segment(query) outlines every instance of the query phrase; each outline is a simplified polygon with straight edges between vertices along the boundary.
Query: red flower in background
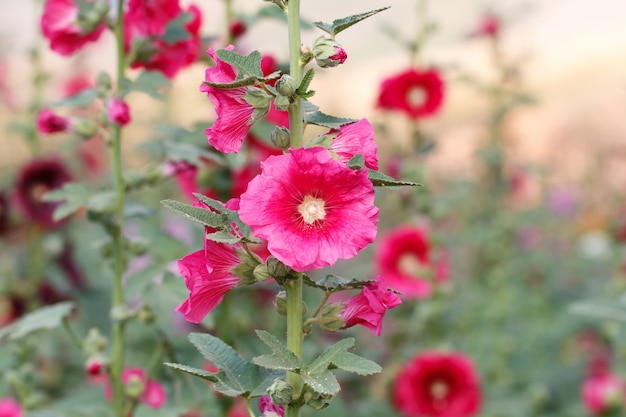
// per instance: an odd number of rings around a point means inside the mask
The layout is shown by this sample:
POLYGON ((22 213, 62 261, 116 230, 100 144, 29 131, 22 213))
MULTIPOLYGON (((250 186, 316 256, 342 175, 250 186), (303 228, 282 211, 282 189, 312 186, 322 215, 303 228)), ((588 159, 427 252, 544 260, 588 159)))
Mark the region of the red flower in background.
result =
POLYGON ((622 379, 608 372, 602 372, 604 373, 592 374, 583 382, 581 389, 581 394, 584 407, 591 415, 598 416, 604 415, 613 411, 623 410, 626 398, 626 384, 622 379))
POLYGON ((21 405, 15 400, 12 398, 9 397, 5 398, 0 398, 0 417, 22 417, 24 414, 21 405))
POLYGON ((128 104, 123 100, 119 98, 112 98, 107 104, 107 108, 109 120, 111 123, 115 123, 121 126, 124 126, 131 122, 130 110, 128 104))
POLYGON ((401 73, 386 79, 382 83, 380 87, 380 92, 377 103, 377 107, 382 109, 400 111, 415 119, 426 117, 436 114, 441 107, 443 101, 444 89, 443 81, 439 72, 435 69, 422 70, 411 68, 401 73))
MULTIPOLYGON (((122 383, 124 384, 125 392, 140 400, 144 404, 154 409, 160 408, 165 404, 167 397, 164 389, 161 383, 155 380, 149 379, 145 371, 141 368, 126 368, 122 374, 122 383)), ((112 401, 113 394, 112 387, 109 383, 105 388, 105 397, 108 401, 112 401)))
POLYGON ((498 36, 500 31, 500 26, 501 26, 499 17, 492 13, 487 13, 482 16, 480 21, 478 27, 473 35, 475 36, 492 37, 492 38, 498 36))
POLYGON ((449 353, 431 351, 418 354, 406 364, 396 378, 393 390, 393 399, 395 407, 406 417, 466 417, 474 415, 478 412, 481 405, 481 393, 479 377, 470 358, 458 352, 449 353))
POLYGON ((89 12, 82 16, 76 0, 46 0, 40 23, 43 34, 49 41, 51 50, 65 56, 69 56, 81 49, 86 43, 95 41, 99 38, 106 26, 104 22, 108 6, 106 1, 90 1, 86 3, 92 5, 89 12))
POLYGON ((70 181, 72 177, 65 165, 58 159, 54 158, 46 158, 32 161, 22 168, 18 176, 15 186, 15 194, 17 202, 21 207, 26 215, 33 221, 46 228, 51 228, 59 226, 62 222, 56 222, 53 218, 54 209, 60 204, 56 202, 46 202, 42 200, 44 194, 49 191, 62 187, 66 182, 70 181))
POLYGON ((36 120, 37 127, 38 131, 44 134, 51 134, 68 131, 72 125, 71 121, 67 118, 59 115, 55 113, 51 110, 47 108, 43 108, 38 114, 36 120))
POLYGON ((430 296, 434 282, 442 282, 447 279, 448 271, 447 261, 443 259, 435 263, 432 259, 430 243, 426 231, 418 227, 412 226, 402 226, 388 232, 380 241, 376 248, 375 259, 379 273, 384 276, 390 286, 401 293, 404 298, 425 298, 430 296))
POLYGON ((141 34, 159 35, 163 33, 168 23, 179 15, 181 11, 179 0, 129 0, 125 16, 125 20, 130 20, 132 25, 130 29, 136 33, 141 34))

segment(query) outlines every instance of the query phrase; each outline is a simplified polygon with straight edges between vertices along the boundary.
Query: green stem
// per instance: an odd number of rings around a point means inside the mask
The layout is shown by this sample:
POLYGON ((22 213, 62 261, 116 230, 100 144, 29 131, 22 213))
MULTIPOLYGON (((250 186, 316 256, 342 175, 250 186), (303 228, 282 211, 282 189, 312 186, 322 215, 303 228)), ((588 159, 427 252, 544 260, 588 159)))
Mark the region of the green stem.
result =
MULTIPOLYGON (((287 346, 300 360, 302 357, 303 327, 303 305, 302 301, 303 279, 300 273, 297 279, 289 280, 285 286, 287 302, 287 346)), ((287 381, 294 387, 294 397, 299 397, 302 386, 302 382, 299 374, 292 372, 287 372, 287 381)), ((298 417, 300 414, 300 405, 295 405, 286 407, 285 417, 298 417)))
MULTIPOLYGON (((300 0, 290 0, 287 7, 288 32, 289 38, 290 70, 290 75, 296 82, 298 86, 302 79, 302 75, 303 67, 301 51, 300 16, 300 0)), ((288 108, 290 126, 291 144, 292 148, 299 148, 303 146, 303 133, 304 127, 302 111, 302 100, 296 96, 288 108)))
MULTIPOLYGON (((124 309, 124 294, 122 280, 123 273, 125 268, 124 253, 123 229, 125 189, 122 170, 121 145, 121 126, 114 124, 110 146, 114 184, 116 193, 116 200, 114 216, 114 222, 111 232, 113 244, 114 280, 113 288, 112 311, 124 309)), ((112 336, 112 350, 111 377, 113 392, 113 404, 116 415, 120 417, 124 417, 124 401, 123 385, 121 377, 124 365, 124 322, 115 316, 113 323, 112 336)), ((117 20, 115 28, 117 51, 117 89, 125 74, 124 38, 123 29, 123 1, 118 1, 117 20)))
POLYGON ((81 350, 83 349, 83 342, 82 340, 73 329, 70 324, 69 320, 66 316, 63 320, 63 324, 64 328, 68 334, 68 335, 74 344, 81 350))
POLYGON ((232 0, 225 0, 225 17, 227 46, 234 43, 234 38, 233 34, 231 30, 232 23, 234 19, 234 14, 233 9, 232 0))
POLYGON ((256 417, 254 412, 251 406, 249 397, 246 397, 245 399, 245 403, 247 411, 250 417, 256 417))

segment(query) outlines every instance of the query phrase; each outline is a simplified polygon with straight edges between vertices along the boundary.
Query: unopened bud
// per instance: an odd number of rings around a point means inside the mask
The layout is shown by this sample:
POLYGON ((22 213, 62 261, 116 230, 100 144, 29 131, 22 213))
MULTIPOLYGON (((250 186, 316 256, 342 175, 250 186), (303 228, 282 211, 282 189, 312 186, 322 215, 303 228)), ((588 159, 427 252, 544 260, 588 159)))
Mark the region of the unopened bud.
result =
POLYGON ((96 354, 92 356, 86 361, 85 366, 85 370, 88 375, 93 376, 97 376, 102 375, 107 373, 108 363, 109 365, 109 359, 105 355, 100 353, 96 353, 96 354))
POLYGON ((320 321, 320 327, 325 331, 332 332, 336 332, 341 329, 345 327, 345 320, 339 316, 343 309, 343 303, 331 303, 324 306, 321 312, 320 321))
POLYGON ((333 397, 332 395, 328 395, 315 393, 313 396, 306 404, 310 407, 316 410, 320 410, 325 408, 329 406, 331 401, 333 397))
POLYGON ((272 144, 278 148, 285 150, 289 148, 291 144, 291 140, 290 131, 283 127, 276 126, 272 131, 270 137, 272 144))
POLYGON ((278 111, 287 111, 289 107, 290 103, 290 99, 288 97, 281 95, 279 95, 274 98, 274 105, 278 111))
POLYGON ((134 399, 138 399, 144 393, 146 386, 146 381, 138 375, 131 375, 128 379, 124 386, 124 393, 129 397, 134 399))
POLYGON ((257 281, 262 282, 266 281, 270 276, 267 266, 263 264, 259 264, 254 268, 253 273, 254 277, 257 281))
POLYGON ((280 291, 276 296, 273 302, 275 308, 277 312, 281 315, 286 316, 287 312, 286 292, 284 291, 280 291))
POLYGON ((268 268, 270 275, 277 280, 283 280, 289 276, 292 272, 291 268, 286 265, 273 256, 269 256, 266 261, 266 264, 268 268))
POLYGON ((347 54, 341 45, 333 39, 325 38, 323 36, 316 39, 313 46, 313 55, 318 65, 323 68, 331 67, 335 67, 343 63, 347 58, 347 54))
POLYGON ((292 385, 286 380, 282 378, 276 378, 272 384, 268 387, 267 392, 270 396, 273 404, 277 405, 282 406, 289 404, 293 399, 294 389, 292 385))
POLYGON ((151 306, 147 304, 143 304, 138 313, 137 317, 140 323, 147 325, 153 324, 156 320, 156 316, 151 306))
POLYGON ((108 339, 101 334, 97 328, 91 328, 88 333, 85 339, 84 344, 84 349, 86 353, 90 356, 95 355, 102 352, 107 347, 108 343, 108 339))
POLYGON ((294 78, 287 74, 283 74, 277 82, 276 81, 275 87, 278 93, 286 97, 292 97, 295 93, 298 87, 298 86, 294 78))
POLYGON ((246 26, 243 22, 239 20, 236 20, 231 23, 229 30, 231 35, 235 39, 244 34, 246 30, 246 26))
POLYGON ((77 122, 73 125, 73 129, 75 133, 79 135, 83 139, 89 139, 93 137, 97 132, 97 124, 91 120, 84 119, 77 122))

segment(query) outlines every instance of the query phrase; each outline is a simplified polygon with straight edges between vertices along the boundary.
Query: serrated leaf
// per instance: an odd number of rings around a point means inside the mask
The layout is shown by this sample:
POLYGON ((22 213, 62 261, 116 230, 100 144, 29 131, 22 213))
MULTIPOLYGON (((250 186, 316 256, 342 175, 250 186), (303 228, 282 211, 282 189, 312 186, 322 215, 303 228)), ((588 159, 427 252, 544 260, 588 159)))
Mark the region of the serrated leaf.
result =
POLYGON ((256 364, 268 368, 281 370, 298 371, 302 366, 300 361, 294 353, 290 350, 278 339, 267 331, 257 330, 256 333, 263 343, 270 347, 273 353, 270 355, 263 355, 256 357, 251 361, 256 364))
POLYGON ((217 382, 219 381, 215 374, 202 369, 200 369, 181 364, 166 362, 163 364, 174 369, 182 371, 192 375, 197 376, 208 381, 213 382, 217 382))
POLYGON ((91 196, 86 203, 86 207, 91 211, 102 214, 107 213, 113 213, 116 202, 116 192, 111 190, 110 190, 97 193, 91 196))
POLYGON ((63 219, 86 205, 92 193, 90 189, 84 185, 76 183, 66 183, 63 187, 47 192, 43 197, 43 201, 50 202, 63 202, 58 206, 57 206, 53 214, 53 219, 56 221, 63 219))
POLYGON ((365 162, 364 158, 362 154, 355 154, 347 163, 347 167, 354 169, 361 169, 365 167, 365 162))
POLYGON ((339 117, 328 115, 318 110, 316 110, 309 113, 305 113, 305 123, 326 127, 333 129, 338 129, 342 126, 352 123, 357 122, 358 119, 339 117))
POLYGON ((15 321, 11 324, 1 329, 0 330, 0 340, 6 337, 10 340, 14 340, 25 336, 39 330, 49 330, 60 326, 65 318, 68 317, 75 305, 73 302, 68 301, 41 308, 26 315, 15 321))
POLYGON ((359 280, 355 278, 347 278, 329 274, 328 273, 325 277, 317 281, 312 281, 309 276, 304 275, 303 277, 306 284, 323 290, 329 292, 335 292, 356 289, 361 289, 369 283, 374 282, 373 280, 359 280))
POLYGON ((243 238, 234 235, 228 231, 224 230, 212 233, 208 233, 204 236, 208 239, 220 243, 230 244, 234 244, 240 242, 243 238))
POLYGON ((134 82, 124 78, 120 84, 124 96, 132 92, 143 92, 154 98, 159 100, 163 99, 162 90, 171 86, 171 81, 159 71, 143 71, 134 82))
POLYGON ((94 88, 90 88, 81 91, 74 95, 56 101, 51 105, 54 107, 60 106, 69 107, 87 107, 93 103, 97 96, 97 92, 94 88))
POLYGON ((363 20, 389 8, 390 6, 386 7, 367 12, 346 17, 341 19, 337 19, 332 22, 332 24, 329 24, 321 22, 314 22, 313 25, 333 36, 333 37, 342 31, 363 20))
POLYGON ((303 374, 302 377, 305 383, 309 385, 312 389, 318 393, 322 394, 335 395, 340 391, 340 387, 336 378, 330 370, 325 370, 314 374, 303 374))
POLYGON ((310 374, 314 374, 322 371, 328 369, 328 366, 332 363, 334 358, 347 349, 354 346, 355 340, 354 338, 347 338, 339 341, 331 346, 323 352, 311 363, 306 367, 306 373, 310 374))
POLYGON ((173 200, 163 200, 161 202, 165 207, 188 219, 206 226, 212 227, 218 229, 222 229, 229 226, 229 223, 225 215, 212 212, 210 210, 198 207, 191 206, 191 205, 173 200))
POLYGON ((382 368, 376 363, 370 360, 349 352, 348 351, 344 351, 333 357, 332 364, 338 368, 348 372, 355 373, 359 375, 369 375, 382 372, 382 368))
POLYGON ((418 183, 409 181, 397 180, 380 172, 368 169, 368 177, 374 186, 383 187, 411 186, 423 186, 423 184, 418 183))
MULTIPOLYGON (((238 236, 231 236, 239 241, 244 236, 248 241, 257 242, 259 241, 251 238, 251 231, 248 225, 242 222, 237 211, 226 208, 224 204, 220 201, 212 199, 200 193, 193 193, 194 196, 200 201, 207 205, 218 213, 225 215, 231 228, 227 229, 233 231, 238 236)), ((217 238, 225 238, 225 236, 218 235, 217 238)))
POLYGON ((300 84, 296 90, 296 94, 304 99, 308 99, 314 95, 314 91, 308 91, 311 82, 314 76, 314 71, 311 67, 304 75, 300 84))
POLYGON ((246 75, 258 78, 264 77, 261 68, 261 56, 260 52, 256 50, 245 56, 234 51, 224 49, 216 51, 216 55, 223 61, 235 67, 239 70, 238 79, 246 75))
POLYGON ((242 396, 247 397, 261 395, 266 388, 271 384, 276 374, 272 370, 258 366, 244 359, 230 346, 218 338, 209 334, 191 333, 189 338, 203 356, 214 364, 221 372, 213 375, 218 379, 215 386, 215 389, 227 396, 242 396))

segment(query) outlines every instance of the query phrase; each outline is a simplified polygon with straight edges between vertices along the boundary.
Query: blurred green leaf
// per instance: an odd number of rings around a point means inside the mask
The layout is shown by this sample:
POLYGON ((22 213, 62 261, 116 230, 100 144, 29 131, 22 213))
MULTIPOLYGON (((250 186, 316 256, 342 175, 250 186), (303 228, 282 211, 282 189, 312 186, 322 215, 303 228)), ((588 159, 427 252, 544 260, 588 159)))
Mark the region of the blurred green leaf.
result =
POLYGON ((341 19, 336 19, 330 24, 322 22, 314 22, 313 25, 333 36, 333 37, 342 31, 363 20, 380 12, 390 8, 390 6, 386 7, 363 13, 349 16, 341 19))
POLYGON ((74 303, 68 301, 44 307, 27 314, 9 325, 0 329, 0 340, 6 338, 10 340, 18 339, 40 330, 48 330, 53 329, 62 325, 64 319, 70 315, 75 305, 74 303))

